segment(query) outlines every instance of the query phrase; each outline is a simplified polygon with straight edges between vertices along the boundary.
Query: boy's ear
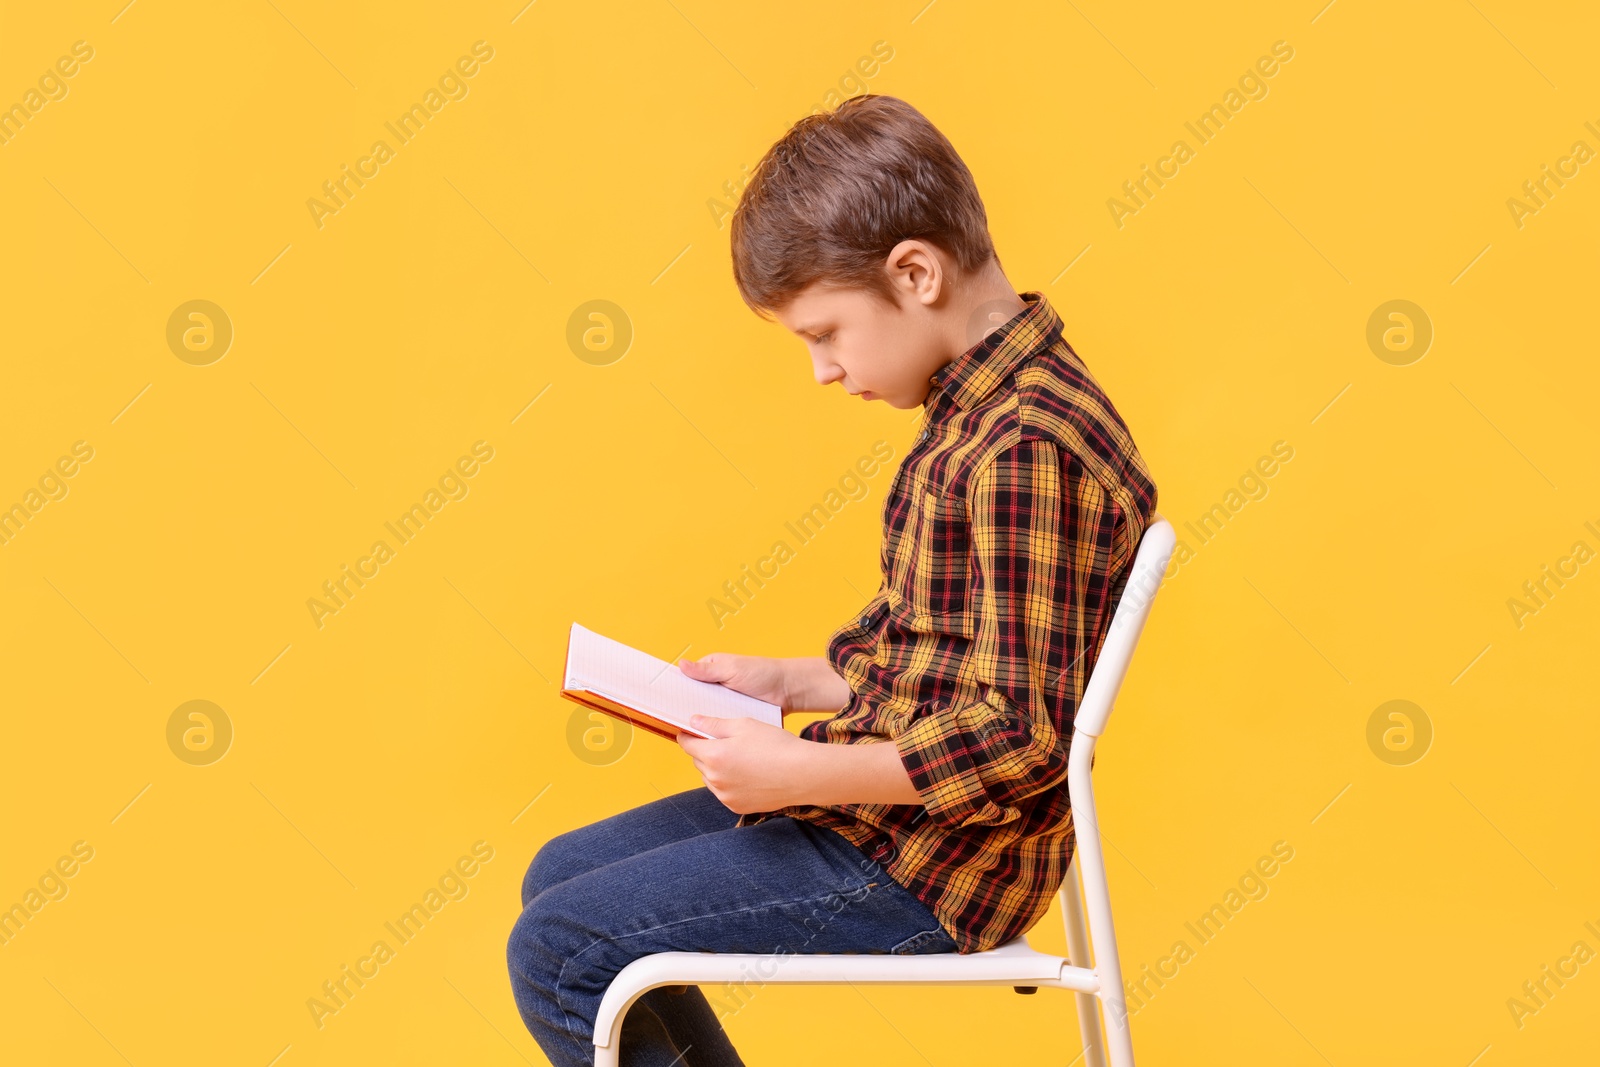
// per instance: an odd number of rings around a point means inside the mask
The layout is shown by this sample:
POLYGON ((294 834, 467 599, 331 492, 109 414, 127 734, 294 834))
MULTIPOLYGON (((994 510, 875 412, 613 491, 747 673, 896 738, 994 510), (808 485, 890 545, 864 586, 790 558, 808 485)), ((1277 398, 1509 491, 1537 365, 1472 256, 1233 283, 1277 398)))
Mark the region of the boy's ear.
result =
POLYGON ((891 287, 898 295, 925 306, 935 303, 943 291, 945 279, 944 265, 936 251, 928 242, 916 238, 900 241, 886 257, 885 266, 891 287))

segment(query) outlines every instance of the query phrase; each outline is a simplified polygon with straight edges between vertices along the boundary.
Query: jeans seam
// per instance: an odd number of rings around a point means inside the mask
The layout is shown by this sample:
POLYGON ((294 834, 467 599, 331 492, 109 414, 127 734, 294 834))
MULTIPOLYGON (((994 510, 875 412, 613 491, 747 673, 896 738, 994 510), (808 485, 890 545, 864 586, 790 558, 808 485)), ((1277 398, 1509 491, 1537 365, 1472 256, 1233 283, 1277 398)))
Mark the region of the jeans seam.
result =
MULTIPOLYGON (((557 1005, 569 1015, 574 1014, 562 1000, 562 990, 566 969, 583 955, 600 944, 621 941, 684 923, 699 921, 761 909, 816 902, 841 894, 837 891, 831 891, 820 895, 744 906, 719 912, 685 918, 611 937, 598 937, 565 961, 557 975, 554 992, 557 1005)), ((577 1038, 569 1017, 563 1020, 569 1035, 577 1038)))
POLYGON ((915 954, 913 953, 900 953, 900 949, 908 945, 918 947, 926 941, 931 939, 936 935, 940 935, 954 944, 954 940, 940 923, 936 928, 922 931, 912 935, 890 949, 890 954, 915 954))

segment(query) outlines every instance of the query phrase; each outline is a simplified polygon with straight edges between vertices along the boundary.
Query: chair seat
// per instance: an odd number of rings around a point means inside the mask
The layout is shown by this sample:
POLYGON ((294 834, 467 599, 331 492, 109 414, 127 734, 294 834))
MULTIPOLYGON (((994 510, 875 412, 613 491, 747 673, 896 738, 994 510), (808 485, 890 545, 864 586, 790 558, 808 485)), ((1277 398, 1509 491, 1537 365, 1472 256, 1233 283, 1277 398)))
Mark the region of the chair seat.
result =
POLYGON ((912 955, 867 953, 771 954, 674 951, 643 956, 624 967, 611 982, 598 1010, 595 1033, 610 1034, 615 1018, 645 992, 657 986, 722 983, 842 983, 994 985, 1043 985, 1085 992, 1095 991, 1099 984, 1092 970, 1072 966, 1065 957, 1036 952, 1022 935, 985 952, 965 954, 952 952, 912 955))

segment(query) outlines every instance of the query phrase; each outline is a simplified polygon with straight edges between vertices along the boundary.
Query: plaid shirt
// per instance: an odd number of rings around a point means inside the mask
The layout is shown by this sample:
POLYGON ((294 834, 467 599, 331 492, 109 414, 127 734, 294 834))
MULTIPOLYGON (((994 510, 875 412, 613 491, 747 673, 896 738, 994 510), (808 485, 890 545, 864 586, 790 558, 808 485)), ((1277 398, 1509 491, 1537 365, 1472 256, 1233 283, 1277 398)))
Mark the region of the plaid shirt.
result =
POLYGON ((1075 845, 1066 777, 1075 712, 1156 499, 1156 488, 1127 427, 1079 356, 1062 337, 1062 320, 1040 292, 1027 292, 1027 308, 943 369, 923 407, 923 429, 897 471, 883 509, 882 584, 863 610, 831 635, 826 654, 853 694, 836 716, 806 724, 800 736, 819 743, 895 743, 922 804, 792 805, 739 817, 740 827, 785 814, 837 830, 925 903, 964 953, 984 951, 1026 932, 1043 916, 1062 882, 1075 845))

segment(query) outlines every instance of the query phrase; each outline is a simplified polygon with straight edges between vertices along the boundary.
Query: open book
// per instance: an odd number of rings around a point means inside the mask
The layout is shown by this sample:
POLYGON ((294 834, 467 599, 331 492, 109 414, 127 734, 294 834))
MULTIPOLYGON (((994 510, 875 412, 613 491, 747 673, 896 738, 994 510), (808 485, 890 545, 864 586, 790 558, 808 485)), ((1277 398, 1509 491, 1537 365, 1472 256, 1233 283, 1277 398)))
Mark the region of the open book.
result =
POLYGON ((694 713, 722 717, 748 717, 782 727, 782 710, 778 705, 743 694, 725 686, 689 678, 675 665, 592 631, 574 622, 570 630, 561 696, 590 708, 605 713, 672 740, 681 732, 702 737, 713 736, 688 725, 694 713))

